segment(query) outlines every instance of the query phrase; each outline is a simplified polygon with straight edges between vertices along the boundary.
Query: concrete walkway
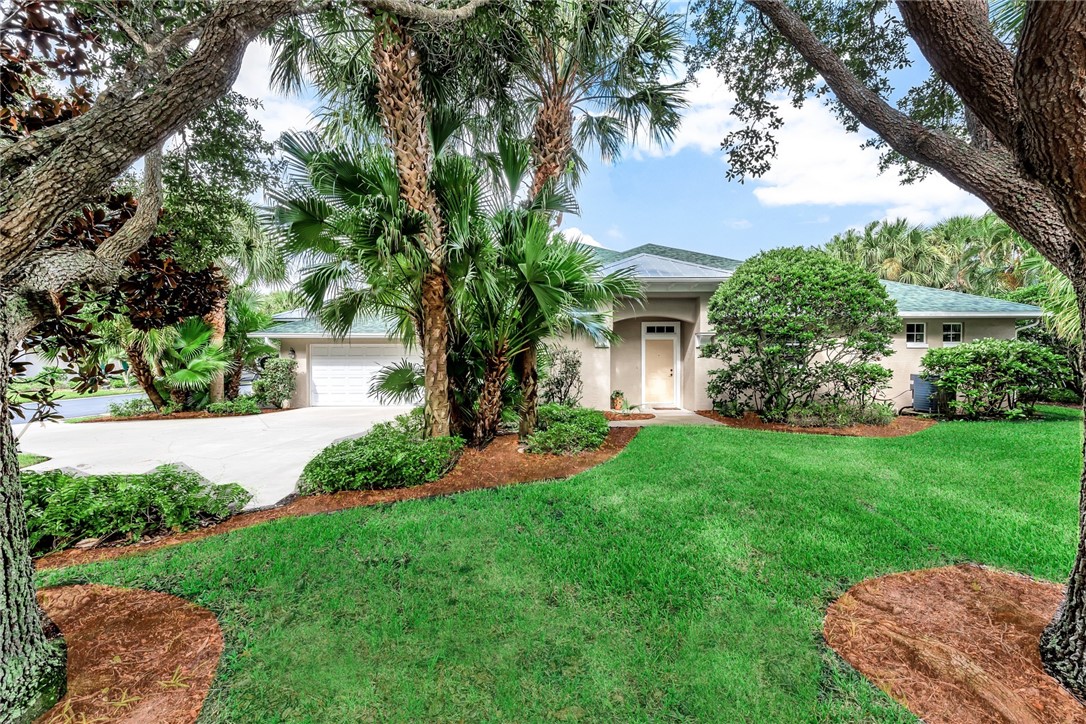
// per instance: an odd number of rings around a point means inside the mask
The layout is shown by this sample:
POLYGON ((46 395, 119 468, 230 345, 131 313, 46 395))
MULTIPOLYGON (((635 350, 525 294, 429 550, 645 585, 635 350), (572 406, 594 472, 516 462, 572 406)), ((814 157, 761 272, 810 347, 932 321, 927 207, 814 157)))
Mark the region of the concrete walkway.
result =
POLYGON ((656 415, 653 419, 644 420, 614 421, 610 423, 610 427, 638 427, 656 425, 700 425, 713 426, 723 424, 702 416, 692 411, 681 409, 662 410, 658 409, 648 409, 643 411, 656 415))
POLYGON ((361 435, 377 422, 389 420, 409 408, 340 408, 322 407, 227 418, 70 423, 36 425, 24 434, 20 446, 22 451, 51 457, 29 469, 42 470, 70 467, 90 473, 142 473, 165 463, 184 463, 215 483, 238 482, 254 495, 248 507, 270 506, 293 492, 304 465, 320 450, 337 439, 361 435))

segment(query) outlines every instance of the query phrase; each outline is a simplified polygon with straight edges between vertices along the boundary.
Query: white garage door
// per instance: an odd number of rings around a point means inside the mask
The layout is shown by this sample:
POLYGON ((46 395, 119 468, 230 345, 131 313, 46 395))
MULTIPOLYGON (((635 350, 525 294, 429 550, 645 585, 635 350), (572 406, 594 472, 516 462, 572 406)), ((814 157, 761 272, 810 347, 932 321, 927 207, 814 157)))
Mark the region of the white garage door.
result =
POLYGON ((418 363, 417 357, 407 354, 403 347, 398 345, 311 345, 310 350, 310 369, 311 388, 310 405, 315 406, 380 406, 381 402, 369 393, 373 378, 381 368, 398 362, 405 358, 418 363))

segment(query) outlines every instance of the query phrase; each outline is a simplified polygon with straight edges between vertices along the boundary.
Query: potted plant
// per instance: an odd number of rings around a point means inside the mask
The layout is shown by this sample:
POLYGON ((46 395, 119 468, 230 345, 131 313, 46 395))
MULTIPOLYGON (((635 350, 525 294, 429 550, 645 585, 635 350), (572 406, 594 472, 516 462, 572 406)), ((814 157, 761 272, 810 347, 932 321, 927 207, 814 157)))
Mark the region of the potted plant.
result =
POLYGON ((611 409, 614 411, 619 411, 623 410, 625 403, 624 393, 620 390, 616 390, 611 393, 610 397, 611 409))

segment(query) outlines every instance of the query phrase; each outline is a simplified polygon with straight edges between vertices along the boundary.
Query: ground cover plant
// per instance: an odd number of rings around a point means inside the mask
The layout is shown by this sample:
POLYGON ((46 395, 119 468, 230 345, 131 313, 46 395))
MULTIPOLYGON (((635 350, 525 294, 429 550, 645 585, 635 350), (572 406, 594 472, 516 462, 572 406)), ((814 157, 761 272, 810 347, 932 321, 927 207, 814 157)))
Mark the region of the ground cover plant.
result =
POLYGON ((535 453, 571 454, 588 450, 598 449, 606 440, 609 429, 607 418, 602 412, 588 408, 570 406, 559 404, 547 404, 540 406, 536 431, 527 439, 527 452, 535 453))
POLYGON ((21 478, 31 551, 39 553, 65 548, 85 538, 136 539, 153 533, 188 530, 206 522, 218 521, 241 509, 252 496, 237 484, 219 485, 210 484, 197 473, 174 466, 163 466, 149 473, 137 475, 73 475, 61 470, 41 472, 23 471, 21 478))
POLYGON ((821 437, 708 427, 648 427, 613 461, 571 479, 277 522, 135 558, 40 574, 41 585, 90 581, 174 592, 217 612, 228 646, 204 714, 206 721, 333 722, 374 718, 390 710, 407 720, 501 719, 827 721, 915 722, 911 715, 845 666, 819 642, 825 606, 857 581, 886 573, 969 560, 1060 582, 1074 557, 1080 412, 1045 407, 1046 421, 948 422, 913 436, 889 439, 821 437))

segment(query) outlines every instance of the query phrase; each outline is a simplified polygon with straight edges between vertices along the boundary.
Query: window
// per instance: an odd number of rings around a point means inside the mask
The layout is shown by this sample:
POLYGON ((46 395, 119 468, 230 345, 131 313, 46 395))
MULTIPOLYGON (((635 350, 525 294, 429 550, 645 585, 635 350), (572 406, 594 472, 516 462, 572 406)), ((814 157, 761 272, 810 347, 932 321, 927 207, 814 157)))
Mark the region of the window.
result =
POLYGON ((963 341, 963 327, 962 323, 944 323, 942 326, 942 339, 944 346, 951 346, 959 344, 963 341))
POLYGON ((671 324, 666 325, 646 325, 645 330, 646 334, 675 334, 675 325, 671 324))
POLYGON ((918 348, 927 346, 926 337, 926 323, 906 323, 906 347, 918 348))

